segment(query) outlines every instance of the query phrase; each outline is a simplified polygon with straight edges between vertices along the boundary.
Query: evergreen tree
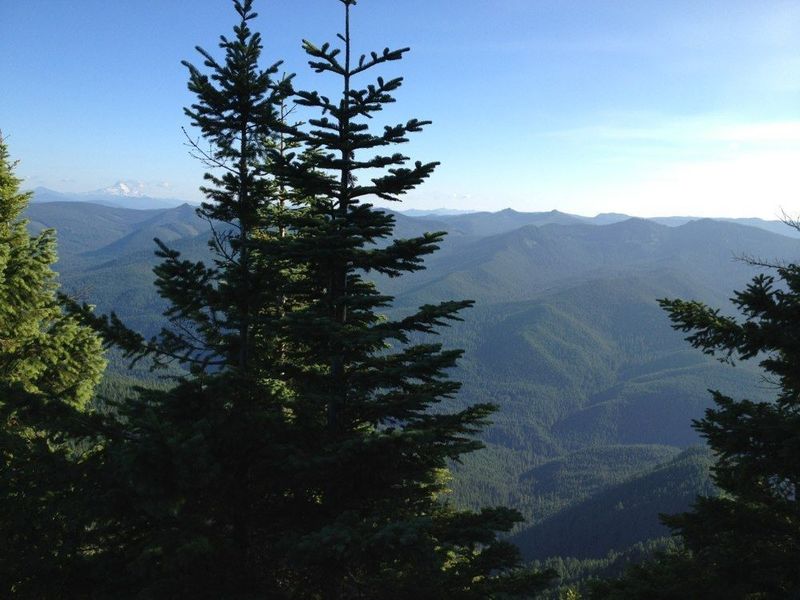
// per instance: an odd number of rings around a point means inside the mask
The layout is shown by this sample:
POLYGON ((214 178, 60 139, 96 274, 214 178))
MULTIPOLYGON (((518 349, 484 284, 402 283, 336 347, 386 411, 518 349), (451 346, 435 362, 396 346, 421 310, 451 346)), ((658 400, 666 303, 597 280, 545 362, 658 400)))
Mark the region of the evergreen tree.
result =
POLYGON ((705 437, 717 457, 712 473, 721 494, 717 497, 700 497, 690 512, 663 518, 683 540, 686 551, 661 557, 657 562, 638 568, 621 581, 604 585, 597 598, 680 598, 691 597, 718 598, 792 598, 800 596, 800 504, 798 494, 800 480, 800 266, 794 263, 774 268, 777 275, 759 275, 742 291, 736 292, 732 301, 744 319, 733 318, 696 301, 661 300, 676 329, 691 333, 686 339, 696 348, 727 361, 757 359, 779 394, 773 402, 757 402, 746 399, 735 399, 713 390, 715 406, 693 425, 705 437), (671 594, 646 596, 671 577, 671 594))
POLYGON ((438 163, 408 163, 408 156, 388 150, 429 123, 415 119, 373 133, 367 124, 393 97, 403 80, 382 78, 359 88, 356 80, 378 66, 401 59, 408 48, 353 57, 349 15, 355 0, 340 0, 344 13, 343 49, 303 42, 313 70, 338 78, 337 98, 317 92, 297 92, 297 104, 322 114, 309 120, 309 127, 294 130, 294 138, 309 150, 302 158, 272 156, 286 182, 304 198, 308 208, 287 246, 296 263, 304 265, 304 303, 284 319, 288 338, 300 342, 293 350, 295 359, 285 367, 288 384, 293 391, 292 422, 298 457, 291 478, 297 508, 296 543, 288 549, 288 568, 304 575, 302 598, 481 598, 527 596, 540 588, 546 577, 521 570, 517 549, 496 537, 522 519, 516 511, 500 507, 475 513, 453 509, 445 500, 448 463, 482 447, 475 437, 495 407, 484 403, 451 413, 440 403, 454 396, 461 385, 446 376, 462 353, 423 339, 455 319, 471 301, 448 301, 426 306, 403 318, 389 319, 379 313, 391 307, 392 298, 380 293, 370 278, 376 274, 393 277, 422 268, 422 257, 436 250, 444 235, 441 231, 412 239, 391 239, 394 217, 364 201, 370 197, 395 201, 429 177, 438 163))
POLYGON ((15 176, 5 141, 0 137, 0 541, 0 595, 23 597, 60 597, 59 588, 74 580, 86 559, 85 550, 92 539, 82 501, 90 492, 86 477, 96 456, 94 430, 88 404, 105 366, 99 339, 94 332, 63 312, 56 296, 57 285, 52 265, 56 260, 55 233, 50 229, 31 237, 21 216, 31 196, 18 190, 21 180, 15 176))
MULTIPOLYGON (((336 120, 316 119, 307 134, 285 123, 290 78, 276 79, 277 66, 260 70, 261 37, 251 31, 252 0, 233 2, 240 19, 232 39, 221 38, 224 63, 200 48, 209 76, 187 62, 196 102, 186 112, 211 148, 193 147, 211 168, 200 214, 212 221, 214 264, 188 262, 160 242, 156 286, 169 303, 169 327, 150 341, 129 330, 115 316, 96 318, 84 309, 81 314, 131 358, 181 362, 191 371, 169 391, 143 391, 139 400, 119 408, 125 420, 107 447, 108 472, 119 474, 105 495, 103 568, 96 587, 123 596, 218 598, 524 598, 543 586, 546 577, 520 570, 517 549, 496 537, 522 519, 517 512, 502 507, 475 513, 455 510, 444 501, 448 462, 482 446, 473 437, 494 408, 486 403, 451 414, 436 407, 459 389, 445 374, 461 353, 434 343, 409 343, 454 319, 470 302, 442 302, 394 322, 377 314, 392 302, 364 277, 370 272, 394 276, 421 268, 421 257, 435 250, 443 233, 375 245, 392 234, 393 217, 360 201, 368 195, 394 199, 427 178, 435 164, 402 168, 407 159, 399 154, 360 160, 362 152, 401 142, 426 124, 415 119, 374 137, 360 121, 389 101, 400 80, 382 81, 363 90, 350 90, 350 77, 403 55, 391 50, 337 70, 336 52, 305 45, 319 71, 334 70, 345 80, 341 104, 314 93, 299 93, 298 104, 329 110, 336 120), (397 166, 368 186, 359 186, 354 176, 362 170, 397 166), (287 150, 302 145, 300 155, 287 150)), ((343 41, 350 54, 349 26, 343 41)), ((343 2, 348 21, 351 2, 343 2)))
POLYGON ((55 234, 54 230, 45 230, 36 236, 29 236, 22 214, 32 194, 18 191, 21 180, 15 177, 5 141, 0 138, 0 375, 5 383, 17 384, 24 390, 56 397, 79 408, 84 408, 90 399, 105 365, 97 337, 91 330, 79 325, 74 318, 64 315, 55 295, 58 287, 51 265, 57 261, 55 234))
POLYGON ((284 116, 291 78, 275 78, 280 64, 261 69, 262 38, 249 27, 256 15, 249 0, 233 1, 239 20, 231 38, 221 37, 222 61, 200 47, 203 69, 185 61, 196 102, 184 111, 209 145, 193 142, 194 153, 210 168, 203 191, 207 199, 197 212, 212 224, 211 263, 187 261, 159 240, 157 255, 164 259, 155 269, 158 292, 171 303, 165 314, 169 323, 158 336, 148 340, 127 328, 116 316, 95 317, 83 307, 72 306, 131 360, 151 360, 155 368, 174 362, 188 370, 169 390, 141 390, 138 398, 118 408, 122 419, 107 449, 109 481, 106 497, 104 556, 95 580, 97 589, 123 596, 215 598, 282 597, 288 576, 280 573, 280 540, 291 505, 285 483, 292 454, 288 437, 288 392, 280 374, 290 341, 280 337, 280 321, 295 301, 290 289, 299 272, 280 252, 293 218, 287 192, 271 177, 267 149, 283 152, 280 119, 284 116))

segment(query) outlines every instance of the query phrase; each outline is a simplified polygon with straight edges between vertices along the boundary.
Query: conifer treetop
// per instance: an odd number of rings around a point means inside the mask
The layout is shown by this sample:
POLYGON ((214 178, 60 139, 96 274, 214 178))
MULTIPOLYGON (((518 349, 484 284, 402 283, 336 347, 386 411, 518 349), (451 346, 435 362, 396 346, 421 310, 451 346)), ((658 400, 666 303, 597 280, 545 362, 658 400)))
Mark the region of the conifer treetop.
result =
POLYGON ((32 196, 32 192, 21 192, 19 188, 23 181, 13 173, 18 162, 11 161, 7 143, 2 131, 0 131, 0 223, 8 224, 19 218, 32 196))

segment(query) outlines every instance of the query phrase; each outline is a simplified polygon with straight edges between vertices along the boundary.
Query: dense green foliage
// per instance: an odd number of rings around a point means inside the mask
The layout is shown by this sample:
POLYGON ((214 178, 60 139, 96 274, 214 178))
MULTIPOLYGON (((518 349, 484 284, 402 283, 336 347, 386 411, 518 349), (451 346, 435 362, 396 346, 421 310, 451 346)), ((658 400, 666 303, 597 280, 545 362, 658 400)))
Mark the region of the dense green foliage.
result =
POLYGON ((0 540, 0 595, 16 594, 25 597, 51 597, 59 584, 81 571, 84 547, 92 541, 91 533, 86 531, 82 502, 93 492, 85 477, 91 470, 96 451, 92 446, 91 416, 86 409, 105 366, 98 337, 74 318, 65 315, 56 297, 57 284, 51 266, 56 260, 54 231, 48 229, 32 237, 20 217, 31 195, 19 192, 20 180, 14 175, 5 141, 0 138, 0 540))
POLYGON ((19 192, 20 180, 14 176, 6 145, 0 140, 0 273, 0 371, 4 382, 18 385, 27 391, 58 397, 77 407, 82 407, 90 398, 104 366, 96 336, 89 330, 78 325, 75 319, 64 315, 56 298, 57 283, 51 265, 56 262, 55 232, 47 229, 34 236, 30 236, 21 217, 31 195, 19 192))

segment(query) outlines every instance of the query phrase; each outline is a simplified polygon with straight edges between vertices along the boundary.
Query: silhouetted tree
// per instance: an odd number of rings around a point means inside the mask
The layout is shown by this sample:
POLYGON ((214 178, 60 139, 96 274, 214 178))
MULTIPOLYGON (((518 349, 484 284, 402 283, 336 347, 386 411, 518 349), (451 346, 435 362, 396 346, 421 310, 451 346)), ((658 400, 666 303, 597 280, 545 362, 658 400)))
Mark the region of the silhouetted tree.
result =
POLYGON ((495 406, 483 403, 455 412, 441 404, 454 396, 461 385, 446 376, 461 354, 424 338, 454 319, 473 302, 448 300, 423 307, 404 318, 390 319, 379 313, 389 308, 393 299, 379 292, 371 276, 396 277, 422 268, 422 257, 435 251, 445 234, 438 232, 411 239, 391 239, 395 218, 365 201, 372 198, 394 201, 426 180, 438 163, 408 163, 409 158, 392 149, 429 123, 416 118, 372 132, 369 123, 393 98, 403 79, 377 79, 363 86, 356 80, 386 63, 399 60, 408 49, 387 50, 354 57, 350 28, 351 0, 340 0, 345 16, 340 48, 303 42, 313 70, 337 78, 337 97, 314 91, 297 93, 297 104, 319 114, 304 128, 294 130, 294 138, 310 151, 301 157, 273 157, 286 181, 307 202, 307 212, 291 240, 291 253, 305 268, 305 304, 288 319, 288 337, 301 342, 286 375, 296 398, 292 410, 301 460, 293 472, 293 494, 298 503, 297 540, 288 555, 290 568, 305 575, 303 598, 484 598, 532 595, 546 578, 521 570, 518 550, 496 536, 521 520, 519 512, 505 508, 484 509, 478 513, 457 510, 446 501, 447 464, 483 446, 473 436, 483 428, 495 406))
POLYGON ((155 268, 158 293, 169 302, 167 326, 150 341, 130 330, 114 316, 98 317, 82 312, 128 359, 153 361, 154 367, 176 362, 188 371, 167 391, 141 391, 138 398, 118 408, 124 422, 106 454, 120 475, 112 485, 108 544, 105 549, 109 571, 116 574, 97 584, 106 590, 159 597, 226 598, 281 597, 280 540, 292 501, 286 494, 286 469, 290 467, 288 393, 280 375, 288 342, 280 335, 280 322, 293 303, 290 288, 298 270, 280 254, 292 213, 284 191, 271 175, 267 150, 275 147, 280 155, 280 112, 291 89, 290 78, 278 78, 279 63, 262 70, 259 65, 262 49, 261 36, 249 28, 256 15, 251 0, 233 1, 239 20, 231 38, 221 37, 222 61, 200 47, 203 68, 184 62, 189 71, 189 88, 196 96, 195 104, 184 110, 205 141, 191 141, 192 152, 209 167, 203 191, 207 199, 197 211, 212 224, 211 262, 186 260, 159 240, 157 255, 164 260, 155 268))
POLYGON ((193 142, 194 152, 212 168, 200 213, 213 223, 213 265, 182 260, 179 254, 159 242, 160 265, 156 269, 158 293, 170 301, 169 328, 147 341, 115 319, 84 315, 131 358, 181 362, 191 371, 169 391, 142 392, 139 400, 121 408, 125 423, 106 454, 121 475, 108 497, 117 521, 108 529, 105 553, 111 577, 103 589, 158 597, 233 598, 526 598, 542 587, 548 577, 521 569, 518 550, 497 537, 522 519, 518 512, 503 507, 476 512, 455 510, 445 499, 448 463, 482 446, 474 437, 495 407, 485 403, 452 413, 438 405, 456 393, 460 385, 445 375, 462 352, 415 340, 456 319, 470 301, 445 301, 395 321, 378 314, 392 303, 367 277, 375 273, 393 277, 422 268, 422 257, 436 250, 443 233, 381 243, 393 233, 393 216, 362 201, 370 196, 393 200, 425 180, 436 163, 403 166, 408 159, 399 153, 364 156, 406 140, 427 123, 414 119, 372 135, 363 121, 390 101, 401 80, 379 80, 361 90, 351 86, 353 78, 406 52, 386 50, 352 62, 348 15, 354 1, 345 1, 344 63, 336 50, 304 43, 315 70, 337 74, 343 85, 339 101, 314 92, 298 92, 296 104, 327 113, 302 130, 285 122, 290 78, 274 79, 278 67, 259 69, 260 37, 250 30, 252 0, 234 1, 240 20, 233 39, 222 38, 225 62, 200 49, 208 75, 188 63, 195 102, 186 112, 211 148, 193 142), (361 186, 355 175, 388 168, 388 172, 361 186))

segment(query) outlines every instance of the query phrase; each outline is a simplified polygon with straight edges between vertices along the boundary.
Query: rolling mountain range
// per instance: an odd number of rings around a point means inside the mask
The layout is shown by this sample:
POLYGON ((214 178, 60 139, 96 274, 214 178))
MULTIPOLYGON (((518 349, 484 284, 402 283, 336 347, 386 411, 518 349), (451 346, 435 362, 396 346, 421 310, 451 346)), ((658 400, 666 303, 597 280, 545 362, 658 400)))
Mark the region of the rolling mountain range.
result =
MULTIPOLYGON (((666 533, 656 515, 686 509, 696 494, 714 491, 708 476, 709 457, 690 425, 711 404, 707 388, 717 388, 736 397, 769 398, 771 391, 752 365, 725 366, 691 349, 671 327, 656 299, 667 297, 693 298, 730 309, 731 292, 744 286, 758 270, 740 258, 753 256, 765 262, 800 260, 800 241, 793 230, 769 221, 741 222, 684 218, 645 220, 610 214, 587 218, 557 212, 524 213, 508 210, 492 213, 396 215, 397 237, 409 237, 427 231, 448 231, 442 250, 429 258, 426 271, 395 279, 378 280, 379 288, 396 296, 395 311, 398 315, 420 304, 447 299, 474 298, 476 307, 464 313, 464 319, 438 336, 448 346, 466 349, 455 377, 464 382, 456 403, 493 402, 500 408, 483 436, 488 448, 456 466, 453 487, 455 501, 472 506, 501 503, 518 507, 529 520, 514 537, 530 559, 551 555, 596 557, 666 533)), ((61 256, 57 267, 65 290, 97 306, 99 312, 115 311, 129 325, 148 335, 160 329, 164 305, 153 289, 154 236, 193 259, 206 256, 209 225, 187 204, 166 209, 138 210, 79 202, 35 202, 27 209, 30 230, 57 229, 61 256)))

